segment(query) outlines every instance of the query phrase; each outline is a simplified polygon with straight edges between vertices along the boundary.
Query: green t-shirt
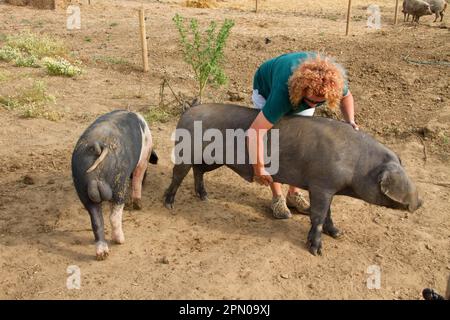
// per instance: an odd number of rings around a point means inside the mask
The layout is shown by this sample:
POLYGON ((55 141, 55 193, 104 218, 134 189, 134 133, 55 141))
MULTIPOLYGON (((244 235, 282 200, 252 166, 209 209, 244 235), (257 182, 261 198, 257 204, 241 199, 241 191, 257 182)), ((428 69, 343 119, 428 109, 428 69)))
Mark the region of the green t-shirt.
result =
MULTIPOLYGON (((264 62, 259 68, 255 74, 253 84, 253 89, 257 89, 259 94, 266 99, 266 103, 263 108, 262 111, 267 120, 274 124, 280 120, 282 116, 302 112, 310 107, 303 99, 297 107, 292 105, 289 98, 288 81, 293 72, 299 65, 309 58, 317 56, 317 54, 312 52, 296 52, 294 53, 288 53, 264 62)), ((345 81, 343 96, 348 95, 348 83, 345 81)), ((325 103, 324 102, 317 104, 317 108, 325 103)))

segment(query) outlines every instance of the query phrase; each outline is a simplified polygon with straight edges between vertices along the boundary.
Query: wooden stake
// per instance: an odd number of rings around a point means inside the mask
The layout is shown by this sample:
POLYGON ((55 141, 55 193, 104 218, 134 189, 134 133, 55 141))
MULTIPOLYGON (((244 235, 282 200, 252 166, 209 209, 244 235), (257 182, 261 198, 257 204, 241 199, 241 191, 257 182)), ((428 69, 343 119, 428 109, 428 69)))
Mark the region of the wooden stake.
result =
POLYGON ((348 5, 347 19, 346 26, 346 37, 349 33, 349 27, 350 21, 351 5, 351 0, 349 0, 348 5))
POLYGON ((398 14, 398 0, 396 0, 395 11, 394 23, 395 25, 397 24, 398 14))
POLYGON ((143 71, 148 73, 149 69, 148 54, 147 41, 145 23, 145 10, 146 9, 142 8, 139 11, 140 35, 142 49, 143 67, 143 71))
POLYGON ((259 12, 258 11, 258 0, 256 0, 255 9, 255 13, 259 12))

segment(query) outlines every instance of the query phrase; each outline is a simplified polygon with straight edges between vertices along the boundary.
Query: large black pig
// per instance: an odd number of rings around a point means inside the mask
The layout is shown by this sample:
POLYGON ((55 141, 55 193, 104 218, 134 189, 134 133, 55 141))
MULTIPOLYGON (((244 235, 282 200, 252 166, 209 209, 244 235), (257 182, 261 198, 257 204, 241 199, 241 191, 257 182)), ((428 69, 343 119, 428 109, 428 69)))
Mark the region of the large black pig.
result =
POLYGON ((108 256, 109 250, 104 234, 104 224, 102 212, 102 201, 111 201, 111 210, 110 219, 112 230, 112 240, 121 245, 125 240, 122 228, 122 217, 125 201, 127 197, 130 178, 132 187, 131 196, 133 206, 136 210, 141 208, 141 193, 142 183, 149 161, 156 164, 157 160, 156 154, 152 149, 152 138, 150 130, 144 118, 139 114, 123 110, 117 110, 101 116, 92 123, 81 136, 76 145, 72 157, 72 174, 75 187, 81 201, 89 213, 96 243, 96 256, 98 260, 103 260, 108 256))
MULTIPOLYGON (((309 191, 311 228, 307 240, 310 252, 315 255, 320 254, 322 246, 321 237, 322 232, 337 238, 341 233, 333 224, 330 207, 334 195, 345 195, 363 200, 369 203, 391 208, 415 211, 421 204, 416 187, 407 175, 397 155, 363 131, 356 131, 348 124, 327 118, 292 116, 284 118, 269 131, 269 137, 275 129, 279 129, 279 170, 272 175, 274 181, 295 186, 309 191)), ((172 209, 177 189, 192 166, 194 175, 196 194, 202 199, 207 199, 203 178, 203 173, 216 169, 224 164, 248 181, 253 181, 253 167, 248 161, 248 147, 244 146, 246 160, 244 164, 219 162, 213 162, 203 154, 196 153, 193 146, 199 145, 195 138, 195 126, 200 123, 204 131, 211 129, 221 132, 225 138, 227 130, 248 129, 258 114, 258 110, 233 105, 215 104, 206 104, 193 107, 183 114, 177 125, 178 135, 184 132, 190 133, 192 150, 175 153, 177 163, 174 167, 172 181, 165 194, 164 204, 167 208, 172 209), (190 154, 191 158, 180 162, 180 158, 190 154)), ((223 144, 223 158, 230 152, 236 153, 236 144, 232 150, 223 144)), ((200 151, 204 151, 211 142, 200 141, 200 151)))

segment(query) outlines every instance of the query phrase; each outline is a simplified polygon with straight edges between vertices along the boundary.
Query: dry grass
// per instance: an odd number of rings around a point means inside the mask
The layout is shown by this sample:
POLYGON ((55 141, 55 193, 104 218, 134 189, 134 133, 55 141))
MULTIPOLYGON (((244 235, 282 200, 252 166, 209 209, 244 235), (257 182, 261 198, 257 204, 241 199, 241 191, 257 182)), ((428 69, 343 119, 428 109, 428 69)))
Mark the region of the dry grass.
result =
POLYGON ((55 103, 55 97, 47 93, 47 91, 45 83, 41 81, 35 81, 31 87, 23 89, 21 92, 14 96, 0 96, 0 104, 7 109, 18 113, 21 117, 28 118, 44 118, 48 120, 55 121, 59 120, 62 116, 60 113, 53 111, 48 108, 48 103, 55 103))
POLYGON ((188 7, 201 8, 213 8, 217 7, 217 5, 216 1, 212 0, 187 0, 185 5, 188 7))

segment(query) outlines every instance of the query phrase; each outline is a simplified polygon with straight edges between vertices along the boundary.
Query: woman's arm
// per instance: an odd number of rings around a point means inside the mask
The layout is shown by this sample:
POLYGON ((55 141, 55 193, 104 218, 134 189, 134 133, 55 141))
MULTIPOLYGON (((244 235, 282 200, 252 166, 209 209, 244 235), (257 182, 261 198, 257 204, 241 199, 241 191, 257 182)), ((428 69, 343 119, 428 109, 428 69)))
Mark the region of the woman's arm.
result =
POLYGON ((257 160, 252 162, 255 176, 255 181, 259 183, 264 185, 268 185, 273 182, 272 178, 269 173, 265 170, 264 163, 264 136, 273 126, 273 124, 267 120, 262 111, 261 111, 255 119, 249 129, 248 135, 249 139, 249 147, 250 159, 255 159, 257 160))
POLYGON ((347 122, 352 125, 352 126, 355 130, 359 130, 359 128, 354 119, 354 99, 352 94, 349 90, 348 93, 345 97, 342 98, 340 106, 341 111, 346 122, 347 122))

